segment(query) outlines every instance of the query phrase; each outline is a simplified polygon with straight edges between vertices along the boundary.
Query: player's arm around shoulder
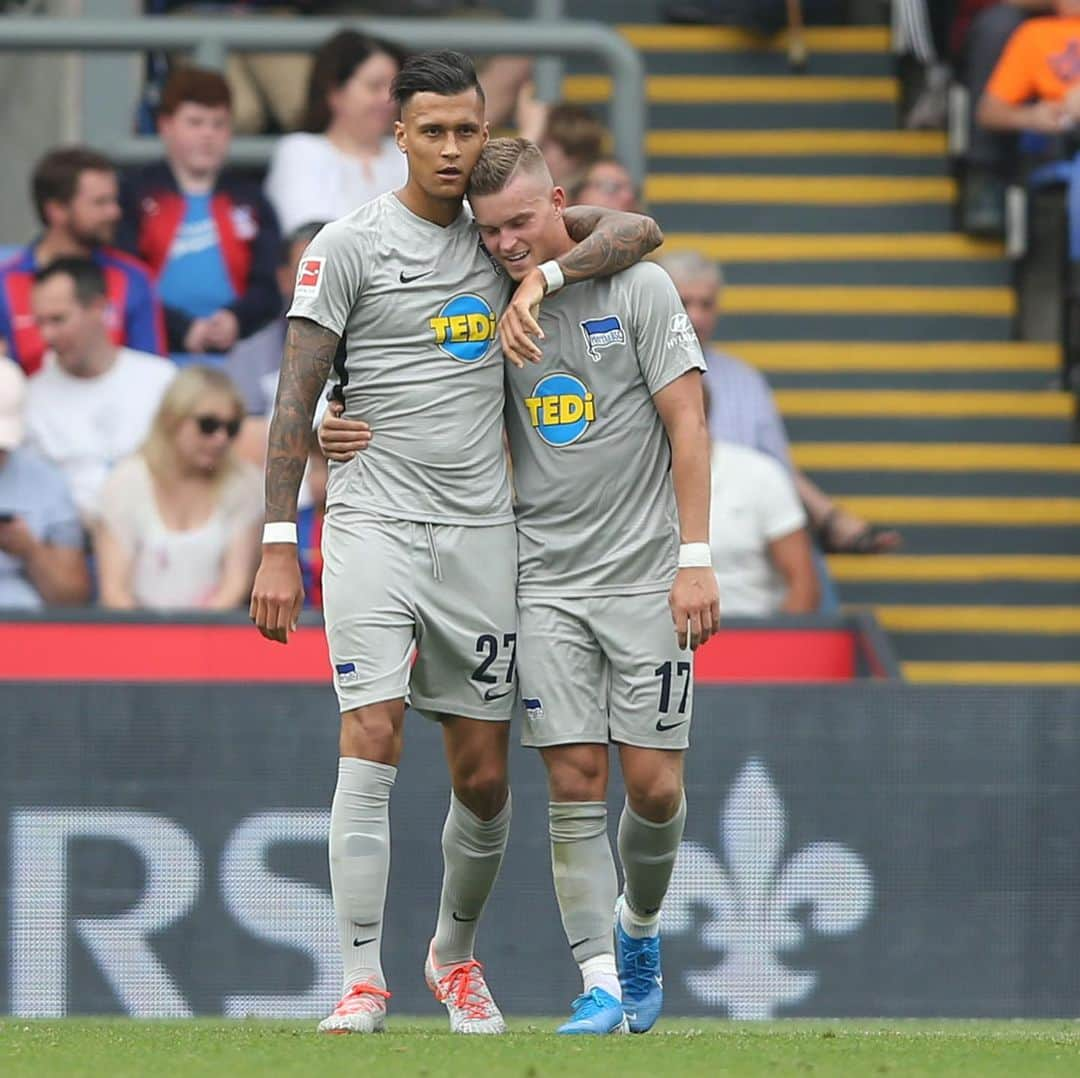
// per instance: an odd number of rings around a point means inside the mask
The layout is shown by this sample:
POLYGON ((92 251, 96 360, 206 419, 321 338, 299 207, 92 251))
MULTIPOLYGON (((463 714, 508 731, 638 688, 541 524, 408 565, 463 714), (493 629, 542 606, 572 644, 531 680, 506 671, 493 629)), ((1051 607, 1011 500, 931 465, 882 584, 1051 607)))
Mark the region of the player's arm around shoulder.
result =
POLYGON ((567 232, 577 246, 548 265, 548 274, 538 268, 531 270, 520 282, 499 322, 500 340, 505 357, 520 368, 528 361, 539 362, 543 355, 535 341, 544 339, 537 319, 540 305, 544 297, 564 285, 616 274, 636 264, 663 242, 663 233, 655 221, 648 216, 589 206, 573 206, 562 211, 567 232))
POLYGON ((668 436, 672 457, 672 473, 680 530, 679 567, 669 595, 669 603, 680 647, 695 647, 706 642, 719 626, 720 617, 717 578, 712 568, 709 535, 711 480, 710 447, 700 369, 695 367, 685 371, 656 392, 653 399, 668 436))

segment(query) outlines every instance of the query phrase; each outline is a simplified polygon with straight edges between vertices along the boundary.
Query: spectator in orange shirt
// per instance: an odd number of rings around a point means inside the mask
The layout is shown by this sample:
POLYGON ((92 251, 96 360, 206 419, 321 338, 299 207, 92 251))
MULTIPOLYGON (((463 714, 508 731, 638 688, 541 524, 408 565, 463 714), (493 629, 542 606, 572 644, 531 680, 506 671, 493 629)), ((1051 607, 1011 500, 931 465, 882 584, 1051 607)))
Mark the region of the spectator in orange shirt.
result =
POLYGON ((1011 37, 979 104, 978 121, 984 128, 1005 132, 1036 132, 1049 135, 1060 135, 1072 129, 1080 117, 1080 0, 1056 0, 1057 15, 1027 20, 1011 37))

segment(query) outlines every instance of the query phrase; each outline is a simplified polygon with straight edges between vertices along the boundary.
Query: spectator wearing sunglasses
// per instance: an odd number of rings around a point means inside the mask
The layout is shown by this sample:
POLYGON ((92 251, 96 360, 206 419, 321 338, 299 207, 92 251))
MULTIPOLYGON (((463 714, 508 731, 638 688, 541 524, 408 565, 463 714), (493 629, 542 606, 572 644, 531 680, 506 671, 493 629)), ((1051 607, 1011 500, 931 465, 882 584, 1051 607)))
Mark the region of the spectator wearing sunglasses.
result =
POLYGON ((257 562, 263 509, 259 471, 236 456, 233 445, 244 418, 243 398, 226 374, 218 369, 193 364, 181 370, 161 400, 143 448, 115 468, 102 493, 101 510, 94 532, 101 605, 115 609, 231 609, 247 603, 257 562))
POLYGON ((42 368, 29 380, 25 417, 28 445, 61 469, 85 525, 93 520, 102 486, 114 463, 133 453, 146 437, 152 417, 177 368, 167 359, 115 345, 111 331, 106 275, 100 265, 88 258, 62 258, 55 260, 36 272, 30 298, 32 313, 46 350, 42 368))

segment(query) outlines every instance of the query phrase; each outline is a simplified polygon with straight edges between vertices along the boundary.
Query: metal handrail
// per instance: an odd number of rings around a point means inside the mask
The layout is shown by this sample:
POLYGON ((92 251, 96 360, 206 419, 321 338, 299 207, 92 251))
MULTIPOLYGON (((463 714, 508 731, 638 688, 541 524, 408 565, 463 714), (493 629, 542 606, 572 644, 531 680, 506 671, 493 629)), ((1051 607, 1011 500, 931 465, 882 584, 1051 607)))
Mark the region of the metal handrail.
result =
MULTIPOLYGON (((191 52, 200 66, 222 69, 229 51, 312 51, 341 28, 354 28, 413 49, 442 47, 483 54, 503 52, 532 55, 591 55, 599 57, 613 74, 611 124, 616 152, 639 185, 645 177, 644 133, 645 129, 644 66, 638 52, 614 30, 601 23, 563 19, 546 21, 498 20, 300 17, 286 20, 278 17, 211 18, 203 16, 100 18, 5 16, 0 17, 0 52, 50 51, 133 52, 156 49, 191 52)), ((153 136, 113 136, 100 149, 126 161, 150 160, 161 155, 160 143, 153 136)), ((232 160, 261 164, 268 159, 274 140, 263 136, 236 139, 232 160)))

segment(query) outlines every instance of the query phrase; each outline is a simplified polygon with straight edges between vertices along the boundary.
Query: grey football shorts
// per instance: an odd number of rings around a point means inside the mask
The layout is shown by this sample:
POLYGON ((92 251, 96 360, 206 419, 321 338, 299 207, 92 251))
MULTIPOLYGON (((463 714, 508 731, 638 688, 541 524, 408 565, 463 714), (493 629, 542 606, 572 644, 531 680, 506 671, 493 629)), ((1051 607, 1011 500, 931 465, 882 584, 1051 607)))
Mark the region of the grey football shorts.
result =
POLYGON ((688 746, 693 702, 692 652, 678 647, 666 592, 637 595, 569 598, 531 595, 518 597, 520 689, 524 708, 523 745, 540 747, 568 744, 613 742, 647 748, 684 749, 688 746))
POLYGON ((328 512, 322 534, 324 619, 340 709, 346 711, 380 701, 403 698, 431 718, 446 715, 501 721, 510 720, 516 697, 516 609, 517 542, 514 524, 471 527, 421 523, 380 517, 336 504, 328 512))

